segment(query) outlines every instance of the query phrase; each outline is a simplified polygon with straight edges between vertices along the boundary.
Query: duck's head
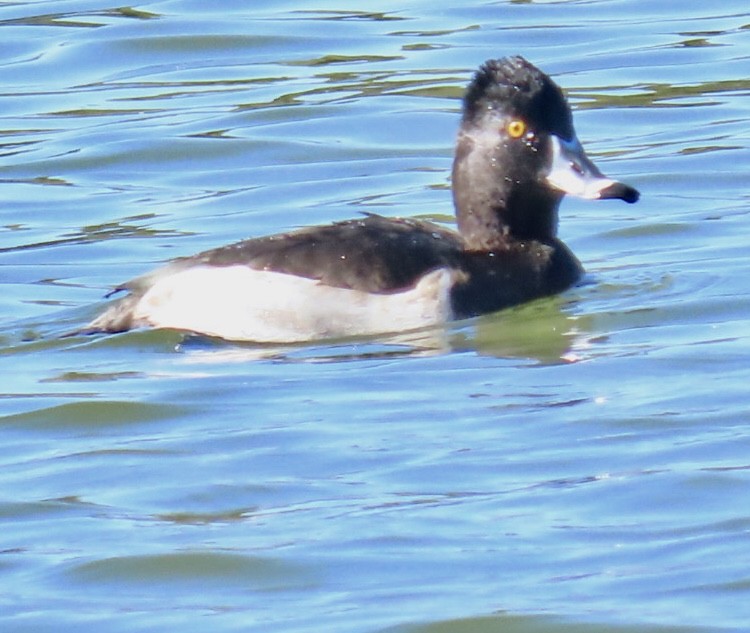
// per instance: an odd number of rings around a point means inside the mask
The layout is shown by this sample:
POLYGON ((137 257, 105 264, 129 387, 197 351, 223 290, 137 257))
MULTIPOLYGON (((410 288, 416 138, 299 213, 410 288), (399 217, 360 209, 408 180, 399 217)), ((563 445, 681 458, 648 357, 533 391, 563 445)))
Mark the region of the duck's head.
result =
POLYGON ((452 184, 459 228, 470 248, 480 250, 496 248, 509 238, 546 240, 555 237, 557 226, 557 208, 565 193, 591 199, 619 198, 629 203, 637 201, 639 194, 636 189, 605 177, 586 155, 575 133, 570 109, 560 88, 545 74, 520 56, 487 61, 475 75, 466 92, 463 104, 463 115, 454 160, 452 184))

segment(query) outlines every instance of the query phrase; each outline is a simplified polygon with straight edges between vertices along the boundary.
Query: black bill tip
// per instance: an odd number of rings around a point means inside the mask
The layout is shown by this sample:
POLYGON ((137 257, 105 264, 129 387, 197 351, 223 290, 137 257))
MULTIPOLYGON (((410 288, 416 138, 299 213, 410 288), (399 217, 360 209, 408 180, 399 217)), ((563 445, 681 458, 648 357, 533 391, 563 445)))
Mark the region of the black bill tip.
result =
POLYGON ((626 184, 618 182, 614 182, 602 190, 599 195, 600 199, 620 199, 630 204, 637 202, 640 198, 640 194, 638 190, 626 184))

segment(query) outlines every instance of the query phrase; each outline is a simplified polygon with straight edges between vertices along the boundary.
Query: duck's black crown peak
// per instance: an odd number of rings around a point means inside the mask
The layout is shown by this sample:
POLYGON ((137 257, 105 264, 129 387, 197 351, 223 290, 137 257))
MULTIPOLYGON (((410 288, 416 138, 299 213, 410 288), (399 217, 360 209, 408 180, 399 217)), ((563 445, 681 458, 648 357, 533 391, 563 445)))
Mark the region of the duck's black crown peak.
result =
POLYGON ((463 124, 480 123, 483 114, 493 110, 503 111, 511 115, 522 115, 538 129, 554 133, 567 140, 573 139, 574 133, 572 115, 563 93, 551 78, 521 56, 513 56, 485 61, 475 74, 466 91, 463 102, 463 124))

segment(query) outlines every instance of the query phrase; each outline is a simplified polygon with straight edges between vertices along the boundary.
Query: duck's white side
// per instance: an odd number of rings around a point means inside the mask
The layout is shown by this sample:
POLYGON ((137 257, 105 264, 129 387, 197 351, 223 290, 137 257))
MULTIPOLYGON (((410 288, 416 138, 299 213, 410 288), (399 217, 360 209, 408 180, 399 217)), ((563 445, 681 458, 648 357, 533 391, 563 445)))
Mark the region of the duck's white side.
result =
POLYGON ((450 289, 454 282, 455 272, 445 269, 438 269, 422 277, 415 286, 396 292, 378 294, 324 285, 315 280, 276 272, 255 270, 243 265, 227 266, 196 266, 175 270, 169 266, 148 276, 144 290, 116 303, 91 323, 92 328, 108 328, 113 321, 127 318, 133 327, 168 328, 196 332, 232 340, 287 343, 326 338, 336 338, 412 330, 445 323, 453 318, 450 300, 450 289))

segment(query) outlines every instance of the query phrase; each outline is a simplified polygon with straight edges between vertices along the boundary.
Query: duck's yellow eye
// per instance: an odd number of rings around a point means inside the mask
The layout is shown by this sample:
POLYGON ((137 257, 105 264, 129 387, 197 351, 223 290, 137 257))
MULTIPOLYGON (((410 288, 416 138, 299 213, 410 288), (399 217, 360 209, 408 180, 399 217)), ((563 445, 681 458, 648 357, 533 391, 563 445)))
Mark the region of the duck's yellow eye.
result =
POLYGON ((510 137, 515 138, 521 138, 525 133, 527 129, 525 122, 521 120, 516 119, 510 121, 507 126, 507 132, 510 137))

